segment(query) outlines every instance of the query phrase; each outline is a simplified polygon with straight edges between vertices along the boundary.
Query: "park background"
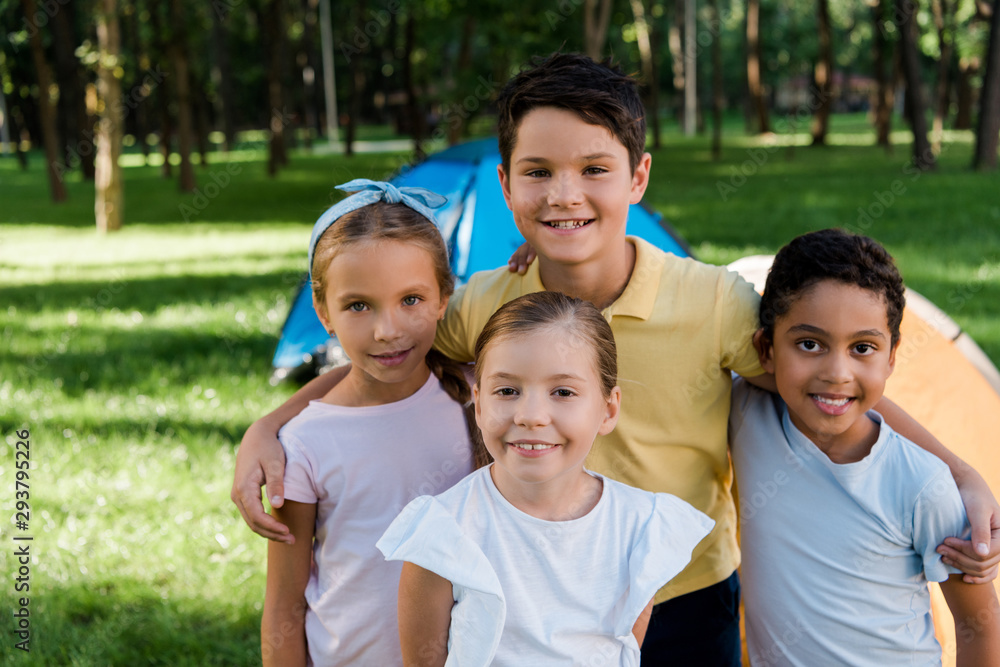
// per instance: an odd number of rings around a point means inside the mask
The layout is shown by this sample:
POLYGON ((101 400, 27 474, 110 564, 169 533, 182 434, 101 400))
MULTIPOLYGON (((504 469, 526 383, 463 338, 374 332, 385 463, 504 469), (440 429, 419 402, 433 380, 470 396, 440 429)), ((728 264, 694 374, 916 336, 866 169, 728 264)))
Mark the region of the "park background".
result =
POLYGON ((332 186, 357 177, 383 179, 429 152, 494 131, 493 99, 500 86, 524 61, 560 48, 613 57, 642 82, 654 168, 645 200, 675 227, 704 262, 727 263, 748 254, 771 253, 799 233, 835 225, 872 235, 891 249, 907 282, 947 311, 998 362, 1000 357, 1000 179, 996 171, 1000 82, 997 3, 984 0, 554 0, 550 2, 251 0, 0 0, 0 330, 0 493, 7 516, 0 524, 1 663, 54 665, 259 664, 259 617, 263 598, 266 543, 246 528, 228 497, 236 449, 246 426, 289 396, 294 386, 270 383, 270 358, 291 299, 304 274, 309 231, 315 218, 341 195, 332 186), (14 526, 17 430, 30 430, 30 519, 27 531, 14 526), (30 592, 15 593, 16 535, 31 535, 30 592), (31 654, 16 650, 11 613, 28 597, 31 654))

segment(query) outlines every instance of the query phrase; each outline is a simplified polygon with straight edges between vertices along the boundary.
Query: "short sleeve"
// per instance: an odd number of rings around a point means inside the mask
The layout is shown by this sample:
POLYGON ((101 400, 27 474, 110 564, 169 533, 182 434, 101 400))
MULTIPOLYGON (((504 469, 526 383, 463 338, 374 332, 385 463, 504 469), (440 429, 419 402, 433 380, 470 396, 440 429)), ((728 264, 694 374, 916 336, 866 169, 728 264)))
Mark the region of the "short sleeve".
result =
POLYGON ((747 377, 751 377, 762 373, 758 355, 752 343, 753 335, 759 327, 759 308, 760 298, 750 283, 734 272, 728 271, 721 281, 721 293, 717 302, 721 313, 720 340, 720 357, 722 361, 722 367, 747 377))
POLYGON ((466 536, 452 515, 434 497, 422 496, 410 501, 376 544, 387 560, 411 562, 452 582, 455 605, 452 609, 446 667, 486 667, 492 660, 500 641, 506 616, 506 603, 497 575, 482 550, 466 536))
POLYGON ((728 430, 730 446, 735 441, 735 437, 741 429, 747 414, 750 410, 755 397, 754 393, 756 388, 740 376, 736 375, 733 378, 728 430))
POLYGON ((943 468, 927 483, 915 501, 913 522, 914 550, 922 558, 924 574, 929 581, 941 582, 946 580, 950 574, 956 574, 961 571, 945 565, 936 550, 946 537, 950 536, 967 538, 970 531, 966 514, 959 492, 952 476, 947 468, 943 468))
POLYGON ((621 639, 631 634, 634 624, 656 592, 683 570, 690 561, 693 550, 713 529, 715 522, 709 517, 678 497, 663 492, 654 495, 653 509, 634 542, 629 561, 629 592, 623 612, 615 631, 617 637, 621 639))
POLYGON ((281 433, 279 438, 285 453, 284 495, 287 500, 304 503, 317 503, 319 499, 319 494, 315 484, 316 476, 315 462, 311 460, 300 440, 293 435, 281 433))
POLYGON ((452 295, 447 306, 444 318, 438 325, 434 344, 434 348, 449 358, 461 362, 471 362, 474 357, 474 340, 469 339, 467 316, 470 307, 465 302, 468 297, 467 292, 468 284, 459 287, 452 295))

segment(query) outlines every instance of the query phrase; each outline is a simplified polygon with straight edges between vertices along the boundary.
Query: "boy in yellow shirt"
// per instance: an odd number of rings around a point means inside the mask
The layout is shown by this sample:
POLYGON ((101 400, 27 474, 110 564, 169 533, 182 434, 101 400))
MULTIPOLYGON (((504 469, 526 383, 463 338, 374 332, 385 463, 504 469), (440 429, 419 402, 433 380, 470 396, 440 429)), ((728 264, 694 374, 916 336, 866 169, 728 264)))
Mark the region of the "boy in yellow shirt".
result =
MULTIPOLYGON (((731 494, 732 473, 726 449, 732 370, 773 391, 773 379, 763 374, 751 339, 758 326, 758 298, 749 284, 725 269, 666 254, 646 242, 624 234, 629 204, 640 202, 648 183, 652 157, 645 151, 645 115, 634 81, 616 69, 577 55, 555 54, 512 78, 499 96, 500 183, 519 230, 539 257, 523 276, 503 268, 476 274, 452 298, 434 346, 457 361, 471 361, 474 342, 486 320, 501 304, 520 295, 547 289, 588 300, 602 309, 618 341, 622 407, 617 429, 599 440, 587 462, 589 469, 648 491, 674 493, 715 519, 716 527, 693 554, 691 565, 658 594, 642 655, 645 664, 740 665, 738 553, 735 506, 731 494)), ((232 497, 252 529, 269 538, 288 541, 287 530, 262 511, 259 487, 266 480, 272 504, 281 504, 282 454, 275 433, 311 399, 328 391, 342 373, 331 372, 311 382, 284 405, 249 428, 238 456, 232 497)), ((878 407, 895 428, 943 458, 956 476, 972 520, 974 541, 988 544, 990 516, 1000 529, 1000 509, 982 479, 890 403, 878 407)), ((992 554, 979 555, 966 543, 948 552, 958 565, 976 576, 995 575, 1000 539, 992 554)))

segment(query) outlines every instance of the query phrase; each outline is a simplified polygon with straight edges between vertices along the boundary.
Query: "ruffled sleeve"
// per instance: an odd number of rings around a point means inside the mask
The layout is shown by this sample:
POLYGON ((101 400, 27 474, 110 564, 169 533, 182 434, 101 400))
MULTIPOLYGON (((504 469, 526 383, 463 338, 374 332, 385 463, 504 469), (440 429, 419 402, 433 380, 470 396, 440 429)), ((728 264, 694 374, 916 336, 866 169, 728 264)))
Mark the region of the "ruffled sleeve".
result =
POLYGON ((506 617, 506 602, 496 573, 481 549, 465 535, 453 516, 434 497, 422 496, 411 501, 389 527, 376 545, 387 560, 411 562, 452 582, 455 605, 452 610, 446 667, 485 667, 490 664, 498 646, 506 617))
POLYGON ((690 561, 693 550, 713 529, 715 522, 707 516, 676 496, 658 492, 654 497, 652 512, 636 538, 629 560, 629 593, 616 632, 617 638, 627 644, 635 641, 631 633, 636 621, 656 592, 685 568, 690 561))

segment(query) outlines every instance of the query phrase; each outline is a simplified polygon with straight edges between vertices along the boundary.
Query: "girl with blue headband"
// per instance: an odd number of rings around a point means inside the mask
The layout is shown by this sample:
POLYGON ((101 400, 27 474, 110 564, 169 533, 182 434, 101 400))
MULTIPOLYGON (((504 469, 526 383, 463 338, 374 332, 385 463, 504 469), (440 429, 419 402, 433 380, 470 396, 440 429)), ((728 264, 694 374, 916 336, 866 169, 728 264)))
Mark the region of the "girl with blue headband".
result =
POLYGON ((469 389, 459 366, 430 349, 454 285, 443 240, 434 222, 433 209, 445 204, 445 198, 427 190, 359 179, 337 187, 356 193, 331 208, 316 222, 308 250, 315 311, 330 334, 336 336, 353 363, 345 379, 283 427, 278 435, 285 452, 285 503, 273 513, 290 527, 294 543, 269 543, 267 584, 262 623, 262 653, 264 665, 398 665, 402 663, 397 626, 396 602, 401 563, 385 561, 374 545, 401 509, 417 496, 444 492, 473 469, 469 422, 462 407, 470 402, 469 389))

